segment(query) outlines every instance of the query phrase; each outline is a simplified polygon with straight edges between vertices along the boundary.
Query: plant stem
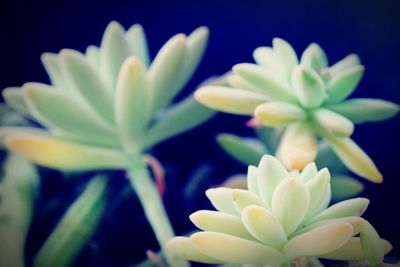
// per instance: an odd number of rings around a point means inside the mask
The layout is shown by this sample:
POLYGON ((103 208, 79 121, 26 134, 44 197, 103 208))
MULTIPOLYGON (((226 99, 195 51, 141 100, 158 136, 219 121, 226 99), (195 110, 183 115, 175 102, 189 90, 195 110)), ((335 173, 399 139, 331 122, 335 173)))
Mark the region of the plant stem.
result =
POLYGON ((167 251, 166 246, 166 242, 175 236, 171 225, 169 221, 159 193, 155 187, 143 158, 135 157, 131 162, 131 167, 128 171, 128 175, 130 182, 140 201, 144 210, 146 216, 152 228, 167 262, 170 267, 190 267, 189 263, 185 260, 167 251))

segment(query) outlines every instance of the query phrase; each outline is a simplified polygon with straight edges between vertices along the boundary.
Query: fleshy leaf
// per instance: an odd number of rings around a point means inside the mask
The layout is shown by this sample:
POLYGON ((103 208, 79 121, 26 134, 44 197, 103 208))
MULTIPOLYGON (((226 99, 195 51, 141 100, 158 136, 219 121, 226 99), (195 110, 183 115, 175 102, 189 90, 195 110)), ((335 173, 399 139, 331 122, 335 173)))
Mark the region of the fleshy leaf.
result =
POLYGON ((320 206, 323 201, 326 197, 324 196, 330 185, 330 181, 331 179, 329 171, 327 168, 322 168, 315 177, 307 182, 306 181, 306 186, 309 192, 310 196, 310 203, 309 208, 307 212, 306 218, 307 218, 314 215, 318 212, 320 211, 321 206, 320 206))
POLYGON ((313 178, 314 178, 315 175, 317 175, 318 171, 317 167, 315 163, 316 162, 312 162, 308 164, 304 167, 304 168, 300 174, 300 179, 304 182, 306 182, 313 178))
POLYGON ((252 205, 245 208, 242 212, 242 220, 244 225, 249 232, 256 238, 260 241, 270 246, 280 250, 287 241, 287 237, 285 232, 280 223, 270 211, 262 207, 252 205))
POLYGON ((282 137, 276 153, 277 157, 282 160, 282 161, 289 170, 301 170, 309 163, 314 161, 317 154, 318 147, 317 144, 317 139, 315 134, 308 124, 304 123, 297 123, 287 127, 282 137))
POLYGON ((376 231, 373 227, 369 222, 366 222, 366 223, 363 229, 360 234, 360 240, 362 249, 367 260, 371 266, 376 266, 380 265, 383 261, 384 255, 385 254, 383 245, 381 239, 376 231))
POLYGON ((258 187, 258 174, 259 176, 258 168, 254 166, 250 165, 248 166, 247 179, 247 190, 253 193, 258 195, 259 194, 258 187))
POLYGON ((264 69, 260 66, 254 64, 242 63, 243 64, 238 64, 233 67, 233 72, 243 78, 262 93, 266 95, 274 100, 281 100, 286 101, 295 102, 296 100, 291 91, 290 87, 284 82, 283 82, 274 75, 274 73, 270 73, 264 69))
POLYGON ((305 119, 305 114, 301 108, 295 105, 285 102, 268 102, 257 106, 254 112, 254 116, 259 120, 260 120, 263 125, 274 127, 282 127, 295 122, 305 119))
POLYGON ((337 104, 329 106, 328 108, 348 118, 354 123, 374 122, 388 119, 396 115, 399 111, 399 105, 395 104, 395 103, 379 99, 357 98, 359 99, 351 99, 342 103, 337 104))
POLYGON ((247 231, 242 222, 240 218, 236 216, 221 212, 205 210, 201 210, 193 213, 189 216, 194 225, 200 229, 205 231, 218 232, 223 233, 250 240, 254 240, 254 237, 247 231))
POLYGON ((174 238, 168 241, 167 244, 167 248, 172 252, 183 258, 193 261, 211 264, 216 264, 223 263, 220 261, 212 258, 200 252, 187 237, 174 237, 174 238))
POLYGON ((260 206, 265 207, 265 205, 259 197, 258 195, 247 190, 239 189, 233 189, 231 193, 233 202, 235 207, 239 213, 241 213, 243 209, 250 205, 256 205, 260 206))
POLYGON ((38 164, 46 167, 67 170, 81 170, 79 171, 95 169, 118 169, 125 168, 127 165, 126 158, 117 150, 82 145, 44 136, 29 134, 16 134, 5 137, 5 144, 10 150, 38 164))
POLYGON ((351 68, 360 64, 360 60, 357 54, 350 54, 330 67, 329 69, 329 73, 330 71, 332 77, 334 77, 341 73, 342 72, 347 70, 351 68))
POLYGON ((295 177, 289 177, 278 184, 273 194, 271 206, 274 214, 281 223, 288 236, 295 231, 302 221, 308 210, 310 201, 310 196, 308 190, 304 184, 299 178, 295 177))
POLYGON ((206 195, 212 204, 218 211, 227 213, 233 215, 237 216, 239 214, 233 203, 232 194, 232 189, 228 188, 218 187, 220 188, 213 188, 209 189, 206 191, 206 195))
POLYGON ((117 83, 115 95, 115 114, 118 131, 126 147, 131 151, 139 152, 140 148, 141 140, 148 119, 149 119, 151 110, 149 106, 150 102, 148 92, 149 94, 148 82, 146 74, 146 67, 140 60, 134 57, 129 57, 124 63, 121 68, 117 83))
POLYGON ((287 259, 293 259, 302 256, 317 256, 321 254, 325 254, 335 250, 342 246, 351 238, 353 230, 351 224, 344 222, 338 221, 340 222, 333 222, 323 226, 314 229, 308 232, 293 238, 287 242, 283 249, 283 251, 287 259))
POLYGON ((208 256, 224 262, 242 264, 240 263, 257 264, 270 264, 274 266, 279 266, 284 260, 282 254, 277 250, 259 243, 235 237, 221 233, 209 232, 194 233, 190 238, 190 240, 198 250, 208 256))
POLYGON ((28 108, 25 102, 21 88, 17 87, 10 87, 2 90, 2 94, 7 104, 23 115, 25 115, 29 116, 30 113, 28 108))
POLYGON ((342 201, 336 204, 329 207, 307 221, 307 224, 309 224, 323 220, 332 219, 343 217, 354 216, 360 216, 364 213, 367 208, 369 204, 369 200, 365 198, 355 198, 348 200, 342 201))
POLYGON ((323 81, 317 73, 313 69, 300 65, 299 65, 294 68, 291 78, 292 85, 295 92, 302 105, 309 108, 314 108, 320 106, 326 98, 325 86, 323 81))
POLYGON ((77 101, 46 85, 37 83, 28 83, 23 86, 24 96, 32 114, 41 122, 47 126, 56 128, 66 133, 69 133, 88 142, 99 142, 103 144, 114 146, 118 146, 118 139, 113 129, 100 120, 77 101))
POLYGON ((237 75, 233 74, 228 74, 226 77, 226 81, 229 86, 234 88, 243 89, 247 91, 252 91, 258 93, 260 93, 260 90, 259 90, 250 83, 241 77, 237 75))
POLYGON ((185 45, 186 37, 182 34, 177 34, 170 39, 159 51, 152 63, 149 70, 149 81, 151 81, 151 89, 154 99, 153 112, 157 112, 161 108, 165 107, 171 100, 175 94, 176 86, 176 80, 182 67, 185 53, 185 45))
POLYGON ((373 162, 369 157, 352 139, 342 136, 337 136, 329 131, 321 127, 316 126, 319 132, 328 142, 336 154, 341 160, 350 170, 359 175, 373 182, 379 183, 383 182, 383 178, 381 174, 373 162))
MULTIPOLYGON (((339 260, 358 261, 365 260, 366 258, 362 249, 360 239, 359 237, 353 237, 345 244, 336 250, 326 254, 320 255, 319 254, 319 258, 329 259, 334 260, 339 260)), ((385 254, 389 252, 392 248, 392 245, 387 241, 383 239, 381 239, 382 247, 383 245, 385 254)))
POLYGON ((282 39, 278 38, 274 38, 273 41, 273 49, 279 62, 281 62, 281 65, 282 73, 286 78, 287 80, 290 79, 292 72, 295 67, 299 62, 296 54, 294 50, 290 44, 286 41, 282 39))
POLYGON ((327 83, 326 86, 329 97, 328 101, 331 103, 336 103, 341 101, 348 97, 355 89, 359 83, 361 79, 364 72, 364 66, 358 65, 345 70, 341 72, 327 83))
POLYGON ((63 72, 60 60, 59 55, 52 53, 43 53, 41 56, 41 61, 48 75, 49 75, 50 81, 55 87, 70 92, 70 91, 67 84, 66 83, 65 77, 63 72))
POLYGON ((258 93, 247 91, 240 89, 226 87, 220 86, 206 86, 197 90, 194 95, 197 101, 210 108, 229 113, 237 114, 242 115, 252 115, 256 107, 261 104, 269 100, 269 99, 258 93))
POLYGON ((110 91, 104 83, 101 78, 83 56, 79 52, 65 49, 61 53, 61 60, 63 68, 70 83, 81 96, 87 104, 103 118, 110 122, 114 121, 113 103, 110 91))
POLYGON ((345 136, 349 136, 353 133, 354 129, 354 126, 352 122, 348 119, 337 113, 333 112, 328 109, 322 108, 320 108, 313 112, 313 117, 319 124, 337 134, 345 136))
POLYGON ((139 24, 135 24, 129 28, 125 34, 127 42, 131 49, 133 55, 141 60, 142 63, 147 67, 149 66, 150 62, 150 58, 148 50, 147 41, 145 33, 141 25, 139 24))
POLYGON ((328 65, 328 60, 326 55, 322 48, 316 43, 311 43, 306 49, 303 53, 301 57, 301 64, 308 67, 313 69, 318 72, 322 69, 327 67, 328 65))
POLYGON ((270 47, 259 47, 255 49, 253 53, 253 57, 255 61, 257 64, 262 66, 268 70, 268 71, 275 72, 279 69, 280 65, 280 63, 277 59, 273 49, 270 47))
POLYGON ((113 92, 117 79, 120 68, 125 60, 131 55, 131 50, 125 37, 125 31, 121 25, 115 21, 111 21, 108 25, 103 36, 102 43, 101 41, 100 70, 101 76, 104 80, 109 89, 113 92))
POLYGON ((334 175, 331 180, 332 196, 333 199, 338 200, 349 199, 347 198, 353 197, 358 194, 362 192, 364 188, 363 184, 357 180, 351 177, 344 175, 334 175))
POLYGON ((266 149, 261 142, 256 139, 243 138, 232 134, 219 134, 217 138, 218 143, 224 150, 226 152, 235 159, 240 162, 246 165, 257 165, 263 155, 267 153, 266 149))
POLYGON ((85 53, 87 61, 92 67, 92 68, 98 72, 99 71, 100 61, 100 49, 97 47, 93 45, 89 45, 91 46, 88 46, 85 53))
POLYGON ((193 96, 188 96, 180 102, 174 105, 159 116, 155 123, 150 128, 146 134, 144 142, 144 147, 150 147, 169 138, 189 130, 203 123, 215 115, 215 111, 203 106, 194 99, 193 96))
POLYGON ((259 164, 257 186, 258 184, 259 195, 269 208, 270 207, 273 193, 276 187, 281 181, 287 177, 288 173, 286 169, 280 161, 274 157, 269 155, 264 155, 261 160, 259 164))

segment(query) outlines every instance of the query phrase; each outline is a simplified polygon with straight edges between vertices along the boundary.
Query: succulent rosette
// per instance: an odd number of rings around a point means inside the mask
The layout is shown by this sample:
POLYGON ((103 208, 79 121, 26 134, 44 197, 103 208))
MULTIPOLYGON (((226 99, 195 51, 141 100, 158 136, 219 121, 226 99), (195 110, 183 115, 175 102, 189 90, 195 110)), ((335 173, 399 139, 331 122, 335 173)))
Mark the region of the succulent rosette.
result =
POLYGON ((327 56, 317 43, 312 43, 304 52, 299 60, 294 50, 289 43, 276 37, 273 41, 273 47, 258 47, 253 54, 256 64, 245 63, 235 65, 227 79, 230 87, 218 86, 205 86, 197 90, 195 94, 197 100, 207 106, 220 111, 234 114, 255 116, 255 124, 272 127, 285 129, 276 154, 290 170, 301 170, 316 158, 318 147, 317 137, 319 136, 326 140, 338 156, 351 171, 374 182, 382 182, 382 176, 371 159, 350 137, 354 130, 354 124, 388 119, 398 113, 399 105, 380 99, 359 98, 347 100, 361 80, 364 70, 357 55, 352 54, 333 65, 329 67, 327 56))
POLYGON ((58 54, 44 53, 41 59, 50 78, 51 85, 30 82, 23 85, 22 89, 18 87, 11 87, 3 90, 3 95, 7 103, 22 114, 40 123, 46 130, 30 127, 2 127, 0 131, 8 148, 41 165, 54 168, 74 170, 127 168, 129 156, 140 154, 162 141, 194 127, 211 117, 214 112, 197 103, 191 95, 175 105, 171 103, 190 78, 197 67, 205 50, 208 36, 208 28, 200 27, 188 36, 178 34, 172 37, 160 50, 152 62, 150 58, 145 34, 141 26, 137 24, 125 31, 119 23, 111 22, 106 29, 100 47, 89 46, 84 54, 72 49, 64 49, 58 54))
POLYGON ((384 256, 392 248, 388 241, 381 239, 370 223, 361 217, 367 208, 370 200, 363 198, 356 198, 340 202, 329 207, 331 195, 329 170, 325 168, 318 171, 314 163, 308 164, 301 172, 295 171, 289 172, 280 161, 266 154, 261 160, 258 167, 249 166, 247 178, 248 190, 224 188, 225 187, 208 189, 205 193, 217 211, 201 210, 190 215, 191 220, 201 231, 193 234, 189 237, 176 237, 168 242, 168 248, 173 252, 189 260, 206 263, 219 264, 223 263, 285 266, 298 257, 317 257, 323 259, 355 261, 362 260, 367 260, 372 267, 383 262, 384 256))

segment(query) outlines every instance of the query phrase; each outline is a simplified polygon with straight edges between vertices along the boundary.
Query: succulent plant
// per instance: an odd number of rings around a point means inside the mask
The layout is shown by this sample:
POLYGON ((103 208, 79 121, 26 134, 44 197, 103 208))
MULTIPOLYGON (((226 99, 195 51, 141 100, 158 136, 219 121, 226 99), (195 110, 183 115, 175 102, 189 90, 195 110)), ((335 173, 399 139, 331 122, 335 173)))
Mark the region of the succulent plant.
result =
POLYGON ((265 155, 261 160, 258 167, 249 166, 247 178, 248 190, 224 188, 214 188, 206 191, 207 196, 217 211, 201 210, 190 215, 191 220, 201 231, 193 234, 189 237, 175 237, 168 242, 168 248, 175 253, 189 260, 207 263, 218 264, 224 263, 286 266, 296 258, 306 256, 337 260, 367 260, 372 267, 382 263, 385 253, 392 249, 389 242, 381 239, 370 223, 361 217, 369 204, 369 200, 364 198, 356 198, 340 202, 329 207, 330 197, 330 174, 327 167, 318 171, 314 163, 308 164, 301 172, 295 171, 289 172, 280 161, 269 155, 265 155))
POLYGON ((197 90, 195 94, 196 99, 207 106, 224 112, 242 115, 250 115, 255 117, 255 123, 260 125, 285 129, 276 154, 289 169, 300 170, 315 159, 317 152, 317 134, 325 139, 347 167, 357 174, 375 182, 382 182, 382 176, 371 159, 350 137, 354 129, 354 124, 388 119, 398 113, 399 105, 384 100, 359 98, 347 100, 360 81, 364 70, 357 55, 352 54, 333 65, 329 67, 327 56, 317 43, 312 43, 304 52, 299 60, 294 50, 289 43, 276 37, 273 41, 273 47, 259 47, 254 51, 253 56, 257 64, 244 63, 235 65, 232 69, 233 73, 226 79, 231 87, 217 86, 205 86, 197 90))
MULTIPOLYGON (((154 59, 150 61, 145 34, 141 26, 136 24, 126 31, 116 22, 111 22, 105 31, 100 47, 89 46, 85 54, 69 49, 64 49, 58 54, 46 53, 42 54, 42 61, 51 80, 51 85, 29 82, 21 87, 4 88, 3 95, 7 103, 21 113, 36 121, 47 129, 41 129, 30 127, 0 127, 0 135, 9 149, 42 166, 64 170, 80 171, 100 169, 123 169, 128 170, 130 181, 140 200, 162 248, 167 240, 174 235, 159 195, 150 176, 144 159, 145 153, 158 143, 194 127, 211 117, 215 112, 201 105, 191 96, 185 98, 177 104, 171 104, 192 75, 199 63, 205 50, 208 37, 208 28, 200 27, 188 36, 181 34, 175 35, 163 46, 154 59)), ((187 266, 186 262, 166 254, 167 262, 173 266, 187 266)))

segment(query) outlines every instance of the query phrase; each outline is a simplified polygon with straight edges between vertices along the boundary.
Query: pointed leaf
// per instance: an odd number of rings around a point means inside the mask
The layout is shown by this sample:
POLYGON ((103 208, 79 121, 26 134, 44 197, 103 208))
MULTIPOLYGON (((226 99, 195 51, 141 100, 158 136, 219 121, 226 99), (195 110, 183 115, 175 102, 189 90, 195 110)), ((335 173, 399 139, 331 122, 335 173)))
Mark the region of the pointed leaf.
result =
POLYGON ((321 254, 325 254, 335 250, 342 246, 351 238, 353 230, 351 224, 344 222, 333 222, 328 224, 314 229, 308 232, 293 238, 284 246, 283 251, 287 259, 293 259, 302 256, 317 256, 321 254))
POLYGON ((223 263, 220 261, 212 258, 200 252, 187 237, 175 237, 173 238, 167 242, 167 249, 173 253, 178 255, 179 256, 189 260, 199 262, 211 264, 216 264, 223 263))
MULTIPOLYGON (((360 239, 359 237, 353 237, 345 244, 336 250, 326 254, 321 255, 317 256, 320 258, 336 260, 359 261, 365 260, 366 258, 362 249, 360 239)), ((381 239, 382 246, 384 247, 385 254, 389 252, 392 248, 392 245, 387 241, 383 239, 381 239)))
POLYGON ((361 79, 364 72, 364 66, 358 65, 347 69, 336 76, 329 81, 326 86, 329 97, 328 101, 331 103, 337 103, 343 100, 349 96, 355 89, 359 83, 361 79))
POLYGON ((304 183, 315 177, 316 174, 317 176, 318 170, 316 165, 315 162, 310 162, 312 163, 307 164, 302 171, 300 175, 300 178, 304 183))
POLYGON ((253 57, 256 63, 264 68, 269 72, 271 73, 275 73, 281 77, 282 79, 286 80, 287 77, 282 73, 281 72, 282 62, 279 62, 277 55, 271 47, 259 47, 255 49, 253 53, 253 57))
POLYGON ((381 174, 373 162, 369 157, 352 139, 345 137, 341 136, 337 136, 323 128, 316 126, 319 132, 328 142, 336 154, 340 159, 350 170, 359 175, 373 182, 379 183, 383 182, 383 178, 381 174))
POLYGON ((302 221, 308 210, 310 201, 310 196, 306 187, 300 179, 296 177, 289 177, 278 184, 273 194, 271 206, 274 214, 281 223, 288 236, 295 231, 302 221))
POLYGON ((323 81, 319 75, 313 69, 300 65, 294 68, 291 78, 292 85, 296 94, 302 105, 306 107, 311 108, 319 107, 324 101, 326 97, 325 86, 323 81))
POLYGON ((150 147, 172 137, 185 132, 204 123, 213 116, 215 115, 215 111, 203 106, 194 99, 193 96, 188 96, 180 102, 174 105, 159 116, 157 120, 150 128, 146 134, 144 142, 144 147, 150 147))
POLYGON ((219 134, 217 137, 217 141, 220 146, 231 156, 238 161, 246 165, 251 165, 249 164, 257 165, 263 155, 267 153, 266 149, 261 142, 256 139, 244 138, 231 134, 219 134))
POLYGON ((351 54, 339 61, 329 68, 329 71, 333 77, 336 76, 342 72, 347 70, 351 68, 360 64, 360 60, 357 54, 351 54))
POLYGON ((87 48, 85 53, 86 57, 86 58, 89 63, 96 72, 98 72, 100 64, 100 49, 97 47, 92 45, 88 47, 87 48))
POLYGON ((150 66, 149 73, 149 80, 151 83, 151 88, 154 99, 153 111, 156 112, 161 108, 165 107, 172 99, 175 95, 176 89, 176 80, 182 67, 185 53, 185 45, 186 37, 182 34, 178 34, 171 38, 160 50, 150 66))
POLYGON ((317 140, 316 136, 310 126, 306 123, 298 123, 288 126, 283 135, 279 145, 276 153, 278 158, 282 161, 289 170, 302 170, 306 165, 315 160, 317 153, 318 148, 317 144, 317 140))
POLYGON ((205 86, 197 90, 194 95, 197 101, 210 108, 218 110, 224 112, 242 115, 252 115, 256 107, 265 102, 269 99, 258 93, 247 91, 240 89, 226 87, 220 86, 205 86))
POLYGON ((258 187, 258 173, 258 168, 254 166, 250 165, 248 166, 247 177, 247 190, 253 193, 258 195, 259 194, 258 187))
POLYGON ((8 148, 14 152, 38 164, 46 167, 67 170, 79 170, 104 169, 116 169, 125 168, 127 164, 125 157, 118 151, 110 149, 82 145, 44 136, 29 134, 14 134, 16 135, 6 136, 5 143, 8 148))
POLYGON ((329 109, 346 117, 354 123, 359 123, 380 121, 388 119, 395 116, 400 111, 399 105, 395 104, 395 103, 379 99, 357 98, 359 99, 353 99, 337 104, 328 107, 329 109))
POLYGON ((274 127, 281 127, 305 119, 305 114, 303 110, 299 107, 295 105, 285 102, 269 102, 260 105, 256 108, 254 112, 254 116, 259 120, 260 120, 263 125, 274 127))
POLYGON ((258 206, 250 205, 245 208, 242 213, 242 220, 244 225, 249 232, 256 238, 260 241, 270 246, 280 250, 287 241, 287 237, 285 232, 280 223, 270 211, 262 207, 258 206))
POLYGON ((341 200, 350 198, 362 192, 364 188, 363 184, 357 180, 351 177, 344 175, 334 175, 331 180, 332 196, 333 199, 337 200, 341 200))
POLYGON ((287 177, 288 173, 284 166, 279 160, 272 156, 268 155, 264 155, 261 160, 259 165, 258 172, 258 178, 257 182, 259 193, 259 195, 266 205, 270 207, 273 194, 274 190, 281 181, 287 177))
POLYGON ((289 86, 274 75, 274 73, 270 73, 266 70, 260 66, 253 64, 244 63, 242 64, 238 64, 233 67, 233 72, 243 78, 253 86, 258 89, 259 92, 266 95, 274 100, 280 100, 284 101, 295 102, 296 100, 289 86))
POLYGON ((236 209, 237 209, 238 213, 241 213, 243 209, 250 205, 256 205, 260 206, 265 207, 265 205, 259 197, 258 195, 247 190, 239 189, 233 189, 231 193, 232 197, 232 200, 236 209))
POLYGON ((330 179, 331 179, 329 171, 327 168, 322 168, 318 173, 313 179, 309 180, 306 184, 306 186, 310 195, 310 203, 309 208, 307 212, 306 218, 310 217, 314 215, 319 212, 321 207, 320 205, 323 201, 325 198, 325 194, 327 191, 330 185, 330 179))
POLYGON ((129 29, 126 33, 126 38, 127 42, 131 49, 131 54, 140 59, 142 63, 146 66, 146 69, 150 64, 150 59, 147 42, 146 36, 144 31, 141 25, 139 24, 134 24, 134 25, 129 28, 129 29))
POLYGON ((362 249, 367 260, 371 266, 376 266, 380 265, 383 261, 385 252, 384 251, 384 246, 379 235, 374 228, 370 223, 366 221, 366 223, 363 229, 360 234, 360 240, 362 249))
POLYGON ((244 79, 241 77, 232 73, 231 73, 226 76, 226 81, 229 86, 234 88, 241 89, 248 91, 257 92, 255 93, 260 93, 260 91, 259 90, 244 79))
POLYGON ((279 38, 274 38, 273 41, 273 49, 277 56, 278 61, 281 62, 282 73, 284 74, 287 80, 291 78, 292 72, 296 65, 298 65, 298 59, 296 53, 290 44, 284 40, 279 38))
POLYGON ((61 53, 61 58, 63 69, 70 82, 86 103, 104 119, 112 123, 114 119, 113 106, 113 102, 108 88, 103 82, 101 78, 87 61, 81 53, 71 50, 64 50, 61 53))
POLYGON ((307 224, 309 224, 323 220, 338 218, 352 216, 360 216, 364 213, 367 208, 369 204, 369 200, 365 198, 355 198, 348 200, 342 201, 336 204, 331 206, 327 209, 321 212, 314 217, 307 221, 307 224))
POLYGON ((254 237, 247 231, 239 217, 224 213, 215 211, 201 210, 191 214, 189 217, 193 224, 200 229, 205 231, 218 232, 250 240, 254 240, 254 237))
POLYGON ((220 187, 218 188, 212 188, 205 191, 206 195, 212 204, 218 211, 227 213, 233 215, 237 216, 239 214, 233 203, 232 192, 233 189, 220 187))
POLYGON ((115 96, 115 118, 119 133, 126 147, 131 151, 139 152, 140 148, 141 140, 147 121, 150 116, 149 98, 148 94, 149 90, 148 86, 148 82, 146 74, 146 68, 140 60, 134 57, 130 57, 123 64, 118 78, 115 96))
POLYGON ((322 48, 316 43, 311 43, 306 49, 303 53, 301 57, 301 64, 305 66, 313 69, 318 72, 322 69, 327 67, 328 65, 328 60, 326 55, 322 48))
POLYGON ((354 126, 352 122, 345 117, 337 113, 333 112, 328 109, 322 108, 318 109, 313 112, 313 118, 321 125, 337 134, 345 136, 349 136, 353 133, 354 129, 354 126))
POLYGON ((100 62, 100 70, 101 76, 104 80, 107 86, 111 93, 113 93, 117 79, 120 68, 125 60, 131 55, 131 50, 129 46, 125 37, 125 32, 122 26, 116 21, 111 21, 108 25, 104 33, 100 49, 101 49, 100 62))
POLYGON ((7 104, 11 106, 15 110, 23 115, 28 116, 30 115, 29 109, 26 104, 23 95, 21 88, 17 87, 9 87, 2 90, 2 94, 7 104))
POLYGON ((117 137, 112 128, 102 122, 88 110, 78 102, 70 98, 58 91, 46 85, 37 83, 28 83, 23 86, 23 88, 25 99, 33 115, 47 126, 56 128, 64 132, 91 143, 99 142, 99 143, 117 147, 119 143, 117 137))
POLYGON ((70 88, 68 86, 65 75, 63 72, 59 55, 51 53, 43 53, 41 56, 41 61, 46 71, 49 76, 51 84, 52 84, 57 88, 63 89, 67 92, 71 92, 70 88))
POLYGON ((190 240, 198 250, 208 256, 224 262, 241 264, 245 263, 252 264, 270 264, 274 266, 279 266, 284 260, 282 254, 278 251, 272 248, 259 243, 235 237, 220 233, 210 232, 202 232, 193 234, 190 238, 190 240))

